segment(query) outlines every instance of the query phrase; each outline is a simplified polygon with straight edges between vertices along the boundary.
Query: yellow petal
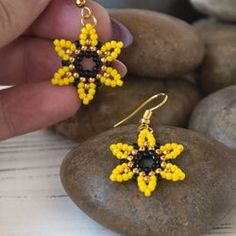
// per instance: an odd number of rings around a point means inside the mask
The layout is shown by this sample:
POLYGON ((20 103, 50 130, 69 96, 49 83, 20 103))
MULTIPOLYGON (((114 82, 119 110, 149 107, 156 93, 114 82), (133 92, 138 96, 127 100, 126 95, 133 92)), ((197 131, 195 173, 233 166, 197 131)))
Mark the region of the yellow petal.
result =
POLYGON ((168 159, 176 159, 184 150, 184 148, 182 144, 170 143, 163 145, 160 147, 161 153, 166 152, 165 156, 167 160, 168 159))
POLYGON ((110 62, 114 61, 119 55, 121 53, 121 49, 124 47, 124 43, 121 41, 118 42, 113 40, 112 41, 105 43, 101 48, 101 50, 105 55, 106 60, 110 62))
POLYGON ((143 192, 146 197, 150 197, 152 192, 156 189, 157 185, 157 177, 155 176, 138 176, 137 181, 137 182, 140 192, 143 192))
POLYGON ((70 41, 68 40, 61 39, 61 40, 56 39, 55 41, 54 39, 54 42, 55 50, 59 57, 61 57, 61 59, 66 61, 69 60, 70 57, 76 49, 76 45, 70 41))
POLYGON ((92 83, 91 83, 87 85, 85 83, 81 82, 78 84, 78 88, 77 92, 79 96, 79 97, 83 103, 84 105, 88 105, 94 98, 94 96, 96 93, 96 84, 92 83))
POLYGON ((91 45, 95 47, 97 46, 98 42, 98 36, 95 28, 91 24, 87 24, 81 29, 80 38, 80 43, 82 46, 91 45))
POLYGON ((74 77, 71 75, 67 73, 71 70, 69 70, 69 67, 65 66, 60 68, 59 68, 57 72, 55 73, 53 78, 51 80, 52 85, 64 86, 67 85, 72 84, 74 81, 74 77))
POLYGON ((156 142, 155 138, 153 134, 150 130, 146 129, 144 129, 140 131, 137 142, 139 147, 142 148, 144 148, 146 145, 151 148, 155 148, 154 147, 156 143, 156 142))
POLYGON ((100 80, 100 82, 106 86, 115 87, 119 86, 119 87, 123 86, 123 82, 121 78, 121 76, 116 69, 114 69, 111 67, 107 67, 105 72, 102 76, 100 80))
POLYGON ((113 155, 117 157, 119 159, 127 159, 127 158, 131 153, 133 149, 134 149, 132 145, 125 144, 121 143, 116 143, 118 144, 112 144, 110 147, 110 149, 113 155))
POLYGON ((160 173, 161 177, 164 179, 169 180, 174 182, 179 181, 183 181, 185 178, 185 173, 176 165, 169 163, 168 163, 165 170, 160 173))
POLYGON ((123 164, 117 166, 112 172, 110 176, 110 180, 114 182, 122 182, 127 181, 131 179, 132 179, 134 173, 128 168, 127 163, 123 163, 123 164), (128 172, 125 172, 125 170, 128 170, 128 172))

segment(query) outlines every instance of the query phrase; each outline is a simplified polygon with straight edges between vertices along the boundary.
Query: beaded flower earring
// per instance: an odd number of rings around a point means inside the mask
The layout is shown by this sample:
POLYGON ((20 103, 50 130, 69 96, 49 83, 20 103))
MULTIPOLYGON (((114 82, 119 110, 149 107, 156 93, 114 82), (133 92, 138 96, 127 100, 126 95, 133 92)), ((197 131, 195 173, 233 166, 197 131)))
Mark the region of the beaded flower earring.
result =
POLYGON ((113 40, 102 45, 99 41, 97 33, 95 28, 97 24, 97 21, 90 8, 86 7, 86 0, 76 0, 75 2, 78 7, 81 8, 81 22, 83 26, 81 30, 80 36, 78 41, 72 42, 68 40, 62 39, 61 40, 57 39, 54 42, 55 50, 62 60, 62 66, 54 75, 51 81, 52 85, 64 86, 72 84, 77 87, 78 96, 82 101, 84 105, 88 105, 94 96, 98 87, 103 84, 111 87, 122 86, 123 82, 120 75, 117 70, 113 68, 113 62, 119 55, 125 44, 121 41, 118 42, 113 40), (86 58, 92 61, 94 65, 92 69, 86 69, 83 64, 86 58))
POLYGON ((113 170, 110 176, 110 180, 114 182, 124 182, 133 179, 136 181, 139 189, 147 197, 151 196, 151 193, 156 189, 158 180, 164 179, 172 181, 181 181, 185 179, 185 173, 176 165, 171 161, 175 159, 183 152, 184 148, 183 145, 175 143, 169 143, 162 145, 157 143, 153 133, 153 129, 149 125, 152 112, 165 104, 168 99, 167 95, 163 93, 155 95, 147 100, 131 114, 126 118, 115 125, 114 127, 117 127, 132 117, 152 100, 162 96, 164 97, 163 101, 153 108, 146 110, 140 122, 137 143, 130 145, 121 143, 113 144, 109 147, 113 155, 120 160, 120 164, 113 170))

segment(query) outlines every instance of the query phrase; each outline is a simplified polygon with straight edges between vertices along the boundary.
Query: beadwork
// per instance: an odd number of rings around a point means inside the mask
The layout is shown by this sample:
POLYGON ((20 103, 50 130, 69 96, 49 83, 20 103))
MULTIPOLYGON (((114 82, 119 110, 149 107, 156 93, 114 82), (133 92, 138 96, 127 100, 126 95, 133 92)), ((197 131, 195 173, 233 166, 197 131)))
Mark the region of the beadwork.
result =
POLYGON ((110 145, 110 149, 114 156, 120 160, 120 164, 114 168, 110 176, 110 180, 114 182, 121 182, 128 181, 132 179, 136 180, 139 190, 147 197, 151 196, 151 193, 156 189, 158 180, 164 179, 169 180, 174 182, 181 181, 185 179, 185 173, 176 165, 171 162, 175 159, 183 152, 184 148, 182 144, 170 143, 163 145, 157 144, 152 130, 144 128, 139 132, 137 143, 131 145, 119 143, 110 145))
POLYGON ((113 40, 102 45, 98 40, 98 36, 96 30, 92 24, 85 24, 80 33, 80 40, 73 42, 62 39, 61 40, 57 39, 54 42, 55 50, 60 58, 62 59, 62 66, 54 75, 51 81, 53 85, 63 86, 71 84, 77 87, 78 96, 82 101, 84 105, 88 105, 94 96, 98 87, 103 84, 111 87, 122 86, 123 82, 120 75, 117 70, 113 68, 113 62, 119 55, 124 45, 121 41, 118 42, 113 40), (90 59, 94 65, 90 70, 83 67, 83 61, 86 59, 90 59))

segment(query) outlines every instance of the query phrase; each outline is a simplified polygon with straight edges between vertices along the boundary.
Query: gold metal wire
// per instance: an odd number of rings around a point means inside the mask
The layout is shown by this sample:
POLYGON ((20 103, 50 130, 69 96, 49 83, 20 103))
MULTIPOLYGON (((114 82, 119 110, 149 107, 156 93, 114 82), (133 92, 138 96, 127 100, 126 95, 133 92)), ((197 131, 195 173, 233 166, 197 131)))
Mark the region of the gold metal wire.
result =
POLYGON ((86 4, 86 0, 75 0, 75 4, 80 8, 81 8, 81 23, 84 27, 84 25, 89 23, 90 24, 94 27, 97 25, 97 20, 95 16, 93 15, 92 11, 89 7, 85 6, 86 4))
POLYGON ((155 106, 151 108, 146 110, 144 114, 142 120, 141 118, 139 129, 143 129, 145 128, 150 129, 149 127, 150 119, 152 115, 152 112, 157 109, 161 107, 166 103, 168 99, 168 95, 164 93, 158 93, 160 94, 156 94, 145 101, 136 109, 129 115, 125 118, 113 126, 114 128, 119 126, 125 122, 130 119, 134 116, 143 108, 149 103, 155 99, 157 99, 160 97, 164 97, 162 101, 155 106))

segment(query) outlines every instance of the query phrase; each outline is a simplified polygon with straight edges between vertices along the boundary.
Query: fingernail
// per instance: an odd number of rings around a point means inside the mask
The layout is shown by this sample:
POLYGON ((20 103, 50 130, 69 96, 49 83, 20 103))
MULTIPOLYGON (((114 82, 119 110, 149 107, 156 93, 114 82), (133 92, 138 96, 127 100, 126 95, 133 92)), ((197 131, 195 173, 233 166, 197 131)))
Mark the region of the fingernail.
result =
POLYGON ((117 20, 113 18, 111 18, 112 25, 113 31, 113 39, 116 40, 120 40, 124 42, 125 47, 129 47, 133 42, 133 37, 131 33, 128 29, 127 27, 126 27, 121 23, 117 20))

